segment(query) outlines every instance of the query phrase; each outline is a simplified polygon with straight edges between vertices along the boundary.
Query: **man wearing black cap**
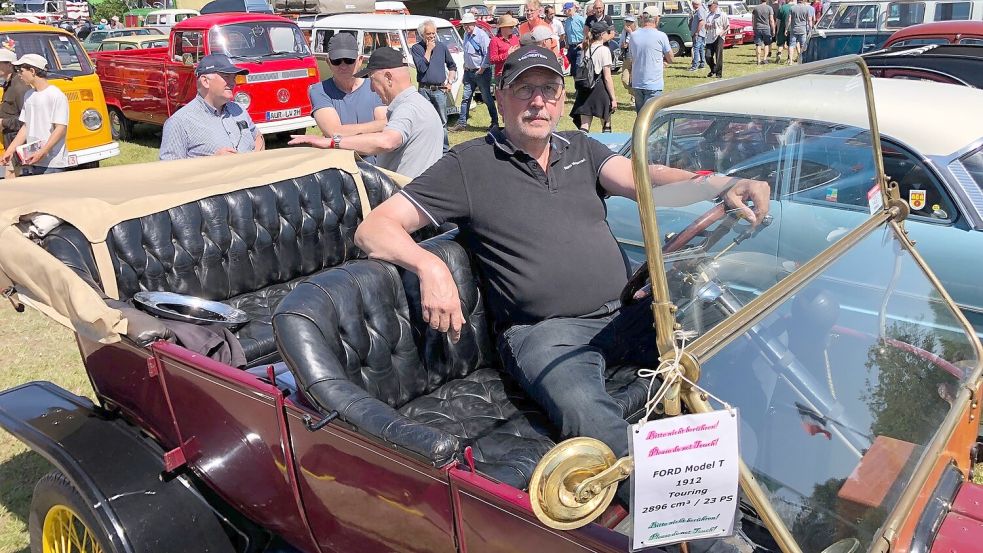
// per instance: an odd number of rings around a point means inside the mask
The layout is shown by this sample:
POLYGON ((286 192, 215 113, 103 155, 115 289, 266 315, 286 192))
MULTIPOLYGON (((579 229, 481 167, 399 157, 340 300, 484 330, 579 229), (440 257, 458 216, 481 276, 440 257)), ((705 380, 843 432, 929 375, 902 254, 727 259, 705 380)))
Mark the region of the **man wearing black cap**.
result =
POLYGON ((224 54, 212 54, 201 58, 195 71, 198 96, 165 120, 159 156, 161 160, 167 160, 241 153, 265 149, 264 138, 247 113, 236 103, 232 101, 237 75, 248 75, 248 70, 235 66, 224 54))
MULTIPOLYGON (((547 413, 564 437, 589 436, 605 441, 620 458, 628 453, 626 413, 604 389, 604 364, 629 362, 653 368, 658 364, 650 305, 640 301, 621 309, 618 298, 627 281, 629 267, 607 223, 604 196, 618 195, 636 199, 631 162, 581 132, 555 132, 563 111, 565 94, 562 68, 551 50, 527 45, 507 58, 496 96, 505 129, 457 146, 399 193, 371 212, 356 232, 355 243, 371 257, 395 263, 419 275, 424 320, 455 342, 460 338, 463 320, 457 288, 447 266, 412 240, 410 233, 428 224, 456 223, 482 277, 482 289, 499 338, 498 346, 506 368, 547 413)), ((767 213, 769 191, 767 183, 720 176, 703 176, 657 164, 649 167, 657 205, 678 206, 720 196, 755 223, 767 213), (744 202, 753 200, 753 210, 744 202)), ((617 495, 627 505, 630 488, 622 486, 617 495)))
POLYGON ((363 155, 376 155, 378 166, 415 178, 440 158, 443 150, 444 130, 439 117, 429 102, 415 91, 408 68, 405 64, 401 52, 390 47, 380 47, 373 52, 365 69, 354 75, 358 78, 369 78, 371 88, 387 106, 387 123, 381 131, 351 136, 320 137, 309 135, 293 135, 290 145, 306 144, 322 148, 340 148, 353 150, 363 155))

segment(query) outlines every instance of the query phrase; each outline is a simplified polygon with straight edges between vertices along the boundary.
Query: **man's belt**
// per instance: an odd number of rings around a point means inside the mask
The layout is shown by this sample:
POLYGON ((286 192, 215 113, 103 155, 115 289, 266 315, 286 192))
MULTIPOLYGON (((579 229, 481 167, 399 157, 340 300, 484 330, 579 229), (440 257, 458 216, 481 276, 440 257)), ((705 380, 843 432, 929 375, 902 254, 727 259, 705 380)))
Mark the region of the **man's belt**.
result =
POLYGON ((438 84, 433 84, 419 83, 419 89, 436 90, 443 90, 446 86, 442 84, 436 85, 438 84))

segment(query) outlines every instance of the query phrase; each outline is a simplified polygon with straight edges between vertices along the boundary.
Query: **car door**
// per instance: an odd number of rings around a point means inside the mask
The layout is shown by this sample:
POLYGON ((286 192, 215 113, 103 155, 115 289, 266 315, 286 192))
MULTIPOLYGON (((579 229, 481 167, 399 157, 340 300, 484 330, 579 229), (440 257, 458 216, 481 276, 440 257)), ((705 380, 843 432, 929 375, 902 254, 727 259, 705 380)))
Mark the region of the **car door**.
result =
MULTIPOLYGON (((983 297, 974 279, 983 269, 983 258, 966 254, 977 234, 959 214, 956 205, 933 169, 914 153, 886 138, 881 138, 885 170, 890 180, 898 183, 901 197, 912 209, 905 225, 911 238, 917 242, 918 250, 955 300, 967 313, 974 312, 978 330, 982 330, 983 297)), ((783 189, 782 243, 779 254, 790 269, 827 247, 870 216, 867 193, 874 184, 872 171, 860 165, 861 160, 846 150, 824 151, 816 146, 806 158, 804 172, 819 167, 821 159, 826 162, 830 179, 801 180, 798 189, 783 189)), ((898 290, 904 293, 906 282, 898 282, 898 290)), ((853 272, 850 279, 867 273, 853 272)), ((872 287, 880 283, 861 282, 872 287)))

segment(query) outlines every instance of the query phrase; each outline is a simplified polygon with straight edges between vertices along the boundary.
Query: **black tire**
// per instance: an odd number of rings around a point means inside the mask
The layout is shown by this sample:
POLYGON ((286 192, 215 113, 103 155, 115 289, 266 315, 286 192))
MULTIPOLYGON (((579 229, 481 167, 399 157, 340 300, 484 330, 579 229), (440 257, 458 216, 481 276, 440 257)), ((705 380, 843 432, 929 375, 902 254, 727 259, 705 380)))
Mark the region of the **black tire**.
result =
POLYGON ((126 118, 118 108, 114 107, 109 107, 109 120, 111 133, 113 140, 128 140, 132 135, 132 127, 133 123, 126 118))
POLYGON ((45 519, 53 508, 67 508, 77 517, 76 521, 85 527, 98 544, 102 551, 106 553, 118 553, 112 547, 109 539, 96 522, 96 517, 79 492, 60 471, 54 470, 41 478, 35 486, 30 508, 28 524, 29 528, 30 544, 32 553, 43 553, 43 534, 45 519))
POLYGON ((670 47, 674 56, 682 56, 686 50, 684 42, 679 36, 673 35, 669 35, 669 41, 670 47))

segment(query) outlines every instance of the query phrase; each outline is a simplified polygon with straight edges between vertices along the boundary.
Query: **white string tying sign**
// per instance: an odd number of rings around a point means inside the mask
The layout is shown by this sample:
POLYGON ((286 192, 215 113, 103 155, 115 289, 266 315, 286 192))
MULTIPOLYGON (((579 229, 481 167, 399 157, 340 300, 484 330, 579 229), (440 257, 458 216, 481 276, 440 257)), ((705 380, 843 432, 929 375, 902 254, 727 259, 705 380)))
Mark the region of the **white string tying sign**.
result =
POLYGON ((632 483, 632 551, 671 543, 732 535, 738 504, 738 438, 739 416, 738 410, 686 377, 679 361, 684 353, 687 341, 695 334, 677 331, 675 335, 674 359, 662 362, 656 369, 641 369, 638 375, 650 379, 645 415, 638 424, 631 426, 629 432, 634 468, 632 483), (685 383, 723 405, 723 410, 649 420, 659 403, 665 399, 674 384, 685 383), (656 377, 662 378, 662 383, 653 395, 653 387, 656 377))

